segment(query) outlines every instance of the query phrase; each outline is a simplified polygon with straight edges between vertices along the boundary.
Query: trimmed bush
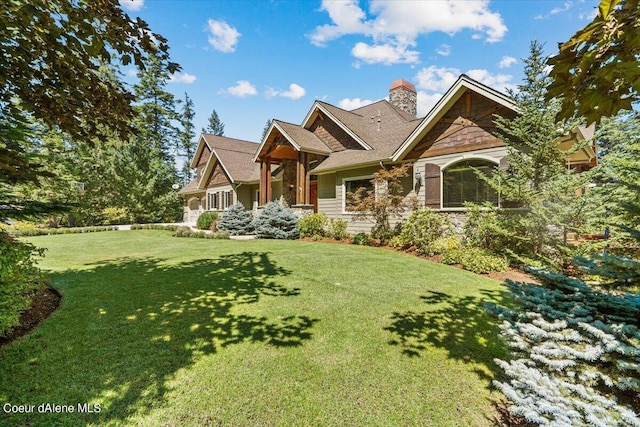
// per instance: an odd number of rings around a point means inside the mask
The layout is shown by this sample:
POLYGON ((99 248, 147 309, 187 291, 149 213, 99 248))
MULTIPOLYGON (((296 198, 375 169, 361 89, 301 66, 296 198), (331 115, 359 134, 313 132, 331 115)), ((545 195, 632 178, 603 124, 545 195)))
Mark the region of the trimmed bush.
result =
POLYGON ((492 271, 505 271, 508 267, 508 263, 507 258, 496 256, 485 250, 477 248, 462 248, 452 250, 443 254, 443 263, 451 265, 454 264, 460 264, 463 269, 479 274, 482 273, 488 273, 492 271))
POLYGON ((432 253, 431 255, 442 254, 452 251, 457 250, 463 248, 460 240, 457 236, 453 235, 448 237, 442 237, 435 240, 431 245, 431 249, 432 253))
POLYGON ((259 214, 252 222, 257 237, 262 238, 285 239, 296 239, 299 235, 299 231, 297 227, 298 217, 289 209, 276 202, 269 202, 259 214))
POLYGON ((329 219, 325 213, 314 213, 300 218, 297 225, 300 233, 300 237, 326 237, 329 233, 329 219))
POLYGON ((253 234, 254 230, 252 224, 253 217, 250 211, 245 210, 244 205, 240 203, 237 203, 224 212, 217 223, 217 229, 222 232, 226 232, 230 235, 242 235, 253 234))
POLYGON ((20 313, 29 307, 33 293, 45 284, 46 278, 36 266, 32 256, 36 255, 43 256, 44 249, 36 249, 33 245, 17 241, 5 233, 0 232, 0 336, 6 335, 12 328, 18 324, 20 313))
POLYGON ((216 221, 218 217, 218 213, 214 212, 203 212, 198 218, 196 225, 197 228, 203 230, 211 230, 212 224, 216 221))
POLYGON ((204 231, 192 231, 190 227, 186 226, 180 226, 175 229, 173 236, 176 237, 199 238, 208 239, 229 239, 229 233, 223 232, 208 233, 204 231))
POLYGON ((356 245, 369 245, 370 241, 370 236, 366 233, 361 233, 363 232, 355 234, 352 238, 352 243, 356 245))

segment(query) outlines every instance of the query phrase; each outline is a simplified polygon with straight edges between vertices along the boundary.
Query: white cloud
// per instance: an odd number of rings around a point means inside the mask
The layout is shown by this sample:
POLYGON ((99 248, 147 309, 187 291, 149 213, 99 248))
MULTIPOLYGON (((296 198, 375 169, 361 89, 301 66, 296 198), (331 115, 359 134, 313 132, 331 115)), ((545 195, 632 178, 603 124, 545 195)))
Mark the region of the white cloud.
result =
POLYGON ((486 85, 499 91, 504 92, 508 89, 511 90, 516 90, 517 86, 511 82, 513 76, 506 74, 491 74, 488 70, 484 69, 473 69, 467 71, 466 74, 473 79, 478 81, 486 85))
MULTIPOLYGON (((459 69, 453 68, 430 66, 421 69, 415 77, 417 83, 416 87, 423 90, 422 94, 423 102, 423 108, 426 108, 436 95, 440 94, 438 98, 451 87, 462 73, 459 69)), ((513 76, 506 74, 493 74, 484 69, 472 69, 464 73, 471 78, 499 91, 504 92, 508 90, 517 90, 517 86, 512 83, 513 76)), ((418 96, 418 109, 420 110, 421 103, 419 91, 418 96)))
POLYGON ((197 76, 186 73, 175 73, 170 76, 169 82, 172 83, 179 83, 190 84, 196 81, 196 77, 197 76))
POLYGON ((418 88, 434 92, 443 92, 453 85, 453 84, 461 73, 459 69, 443 67, 429 66, 430 67, 423 68, 419 71, 415 78, 418 88))
POLYGON ((439 48, 437 50, 436 48, 436 53, 442 56, 449 56, 451 52, 451 46, 447 44, 441 44, 439 48))
POLYGON ((504 55, 506 56, 503 56, 499 63, 499 68, 508 68, 512 65, 513 65, 517 63, 517 59, 513 57, 504 55))
POLYGON ((285 92, 282 93, 281 96, 289 98, 294 100, 303 97, 306 93, 305 89, 297 84, 294 83, 289 86, 289 90, 285 92))
POLYGON ((354 99, 345 98, 338 102, 337 106, 345 110, 350 111, 361 107, 367 105, 371 104, 375 102, 367 99, 353 98, 354 99))
POLYGON ((429 94, 423 91, 417 91, 417 117, 424 117, 431 109, 443 95, 442 93, 433 93, 429 94))
POLYGON ((452 35, 462 30, 474 30, 474 37, 479 35, 491 43, 502 40, 507 30, 500 14, 488 9, 489 0, 454 1, 444 0, 437 0, 421 2, 401 2, 378 0, 371 0, 369 9, 370 17, 361 9, 357 0, 324 0, 320 10, 328 13, 332 23, 319 26, 309 35, 311 42, 318 46, 324 46, 329 42, 345 35, 355 34, 371 38, 374 42, 370 45, 359 41, 352 50, 353 55, 359 54, 361 59, 368 63, 380 62, 386 64, 402 62, 417 62, 419 52, 409 49, 415 46, 419 35, 435 32, 442 32, 452 35))
POLYGON ((534 17, 534 19, 543 20, 543 19, 547 19, 555 15, 565 12, 571 9, 574 5, 572 1, 566 1, 563 5, 562 7, 555 7, 545 15, 538 15, 534 17))
POLYGON ((216 50, 227 53, 234 52, 238 40, 241 35, 236 28, 230 26, 224 21, 220 21, 209 19, 208 22, 208 29, 211 34, 208 39, 209 42, 216 50))
POLYGON ((238 80, 236 86, 228 87, 224 92, 228 93, 231 95, 238 97, 243 97, 255 95, 257 94, 257 90, 249 81, 245 80, 238 80))
POLYGON ((407 49, 407 46, 395 45, 392 43, 387 44, 369 45, 360 41, 353 48, 351 52, 354 57, 368 64, 381 63, 385 65, 390 65, 400 63, 417 63, 419 60, 419 52, 407 49))
POLYGON ((141 10, 144 5, 144 0, 119 0, 119 3, 122 8, 128 11, 136 11, 141 10))
POLYGON ((269 98, 276 97, 276 96, 288 98, 294 100, 298 99, 302 97, 306 94, 306 90, 302 87, 296 83, 292 83, 289 87, 289 91, 282 91, 269 87, 265 92, 265 96, 269 98))

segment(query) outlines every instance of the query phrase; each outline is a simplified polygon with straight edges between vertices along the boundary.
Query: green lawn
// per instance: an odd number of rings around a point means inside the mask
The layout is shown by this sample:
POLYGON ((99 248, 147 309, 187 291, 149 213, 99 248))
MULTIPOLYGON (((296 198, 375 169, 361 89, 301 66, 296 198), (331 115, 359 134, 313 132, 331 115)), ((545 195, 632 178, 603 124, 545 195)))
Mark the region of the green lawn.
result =
POLYGON ((491 359, 506 356, 498 340, 496 322, 483 312, 483 301, 501 301, 504 289, 500 283, 467 272, 384 249, 295 241, 234 241, 175 238, 163 231, 126 231, 37 237, 29 240, 49 250, 40 265, 50 272, 54 286, 63 294, 62 306, 33 333, 0 349, 0 404, 33 405, 52 403, 63 405, 100 404, 100 413, 44 414, 7 414, 0 408, 1 425, 278 425, 382 425, 476 426, 492 424, 492 400, 498 397, 489 384, 496 370, 491 359))

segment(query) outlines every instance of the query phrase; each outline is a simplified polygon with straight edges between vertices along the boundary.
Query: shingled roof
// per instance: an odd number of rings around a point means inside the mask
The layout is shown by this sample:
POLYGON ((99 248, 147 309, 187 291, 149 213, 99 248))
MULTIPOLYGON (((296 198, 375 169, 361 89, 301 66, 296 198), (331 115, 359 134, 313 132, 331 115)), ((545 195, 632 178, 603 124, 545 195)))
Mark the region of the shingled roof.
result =
POLYGON ((313 170, 317 173, 362 164, 376 163, 390 158, 394 152, 416 128, 420 124, 421 120, 410 115, 395 107, 386 100, 382 100, 351 111, 344 110, 330 104, 318 102, 346 127, 347 127, 368 145, 371 149, 349 149, 333 153, 313 170))
MULTIPOLYGON (((213 162, 217 159, 232 183, 239 183, 258 182, 260 177, 259 165, 253 162, 253 156, 259 144, 247 141, 209 134, 202 134, 196 153, 200 153, 205 144, 210 150, 204 171, 210 171, 213 162)), ((181 194, 190 193, 204 190, 204 183, 206 183, 209 177, 204 173, 200 180, 192 180, 177 193, 181 194)))

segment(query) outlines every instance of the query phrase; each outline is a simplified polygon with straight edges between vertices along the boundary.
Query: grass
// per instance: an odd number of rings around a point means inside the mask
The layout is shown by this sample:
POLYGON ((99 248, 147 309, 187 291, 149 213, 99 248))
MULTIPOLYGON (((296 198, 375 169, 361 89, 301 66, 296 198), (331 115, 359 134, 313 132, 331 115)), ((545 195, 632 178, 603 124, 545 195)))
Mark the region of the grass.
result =
POLYGON ((42 264, 63 296, 61 307, 34 332, 0 349, 0 404, 33 405, 50 402, 63 405, 100 404, 100 413, 6 414, 0 406, 0 425, 351 425, 388 425, 479 426, 492 424, 494 393, 489 385, 494 373, 493 357, 505 357, 505 349, 498 343, 496 322, 482 310, 483 301, 501 301, 504 290, 500 282, 410 256, 378 248, 296 241, 244 241, 177 239, 160 230, 35 237, 29 241, 49 249, 42 264))

